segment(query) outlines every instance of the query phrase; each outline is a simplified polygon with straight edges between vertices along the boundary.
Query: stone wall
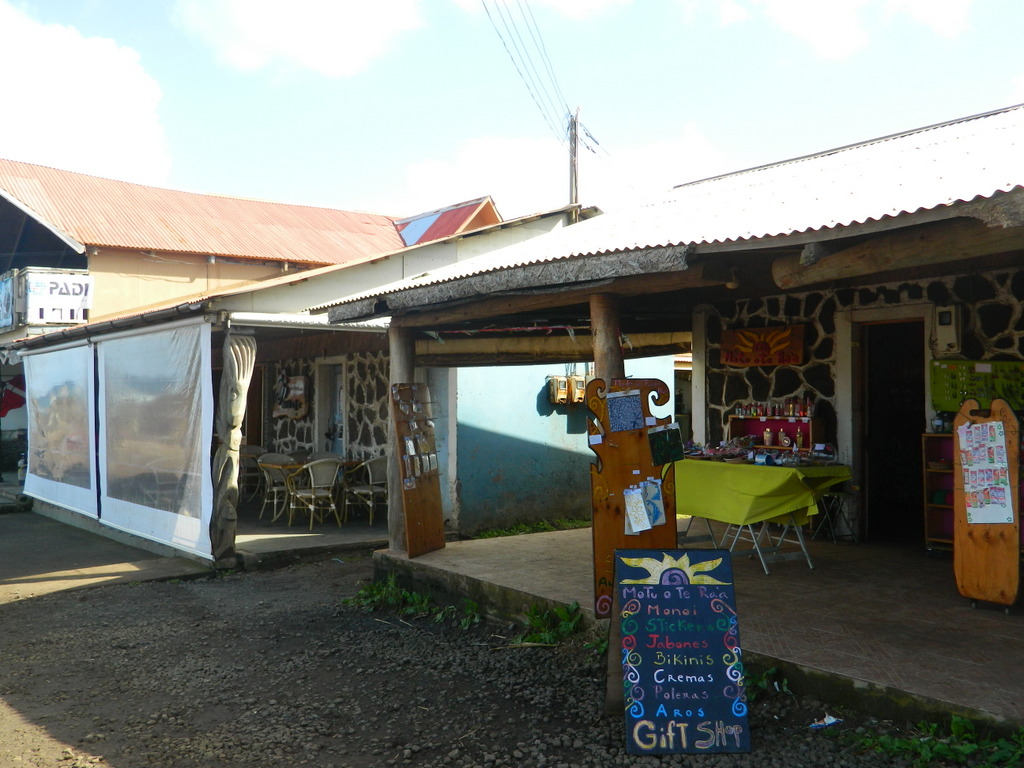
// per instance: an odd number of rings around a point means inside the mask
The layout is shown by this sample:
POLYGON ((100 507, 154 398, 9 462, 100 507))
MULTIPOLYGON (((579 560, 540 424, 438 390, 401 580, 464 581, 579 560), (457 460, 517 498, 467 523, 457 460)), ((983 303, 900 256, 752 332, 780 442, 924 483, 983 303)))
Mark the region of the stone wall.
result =
POLYGON ((961 350, 954 358, 970 360, 1024 360, 1024 270, 1003 270, 922 281, 901 281, 863 287, 746 299, 730 304, 714 305, 707 319, 707 373, 708 443, 715 444, 723 439, 727 418, 738 404, 749 401, 760 402, 810 394, 816 402, 816 415, 823 420, 826 441, 836 441, 835 382, 835 320, 837 312, 911 304, 959 305, 961 309, 961 350), (733 368, 721 364, 721 330, 805 324, 805 363, 773 367, 733 368))
POLYGON ((320 450, 322 446, 314 432, 315 405, 317 401, 315 369, 312 361, 307 359, 293 359, 276 362, 273 366, 266 366, 267 378, 264 383, 265 402, 264 411, 269 421, 265 429, 265 434, 270 435, 268 450, 290 454, 299 451, 320 450), (288 377, 305 376, 307 380, 307 399, 309 406, 307 414, 301 419, 273 416, 276 395, 274 386, 281 376, 288 377))
POLYGON ((347 401, 345 431, 348 456, 355 458, 372 458, 383 454, 387 445, 390 374, 388 355, 382 352, 366 352, 348 356, 345 368, 347 379, 346 383, 347 401))
MULTIPOLYGON (((346 404, 345 443, 347 456, 357 459, 369 458, 382 455, 386 447, 388 427, 389 358, 384 352, 363 352, 347 355, 343 367, 345 379, 346 404)), ((277 452, 289 453, 322 450, 324 446, 322 436, 315 432, 315 408, 318 402, 316 387, 315 361, 307 359, 291 359, 278 362, 267 368, 264 390, 266 394, 265 413, 272 414, 274 405, 274 385, 280 376, 307 376, 309 410, 305 417, 298 419, 270 417, 264 433, 270 435, 268 448, 277 452)))

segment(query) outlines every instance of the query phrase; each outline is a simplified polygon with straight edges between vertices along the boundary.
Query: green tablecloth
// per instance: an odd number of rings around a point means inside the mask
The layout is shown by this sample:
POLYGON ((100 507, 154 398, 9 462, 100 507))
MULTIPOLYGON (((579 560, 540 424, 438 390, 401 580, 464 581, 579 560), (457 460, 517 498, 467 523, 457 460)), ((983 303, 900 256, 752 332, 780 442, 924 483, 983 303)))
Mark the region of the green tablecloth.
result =
POLYGON ((735 525, 746 525, 779 518, 778 522, 790 522, 790 512, 797 525, 805 524, 809 515, 817 513, 817 501, 828 488, 850 478, 850 468, 844 465, 793 467, 769 466, 698 460, 684 460, 674 463, 677 514, 705 518, 735 525))

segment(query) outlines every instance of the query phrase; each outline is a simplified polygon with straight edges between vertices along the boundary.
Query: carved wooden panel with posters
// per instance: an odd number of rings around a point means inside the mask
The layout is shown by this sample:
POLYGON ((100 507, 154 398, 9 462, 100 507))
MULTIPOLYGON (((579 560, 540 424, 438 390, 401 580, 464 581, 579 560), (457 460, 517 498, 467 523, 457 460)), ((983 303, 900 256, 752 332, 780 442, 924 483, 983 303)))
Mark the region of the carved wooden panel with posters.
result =
POLYGON ((398 467, 400 471, 407 554, 411 558, 443 548, 445 544, 443 512, 441 502, 438 461, 434 431, 434 415, 428 387, 424 384, 393 384, 391 403, 397 441, 398 467))
POLYGON ((954 420, 953 482, 954 492, 954 569, 958 590, 964 597, 1009 606, 1015 604, 1019 595, 1021 538, 1019 512, 1019 474, 1020 440, 1018 418, 1005 400, 996 398, 988 410, 980 410, 978 400, 968 399, 963 402, 954 420))
POLYGON ((598 462, 591 466, 593 552, 594 556, 595 612, 599 618, 611 617, 615 574, 615 549, 673 549, 676 545, 675 491, 672 464, 655 465, 652 458, 650 430, 668 425, 670 419, 651 417, 651 405, 666 405, 670 399, 667 384, 656 379, 613 379, 608 387, 603 379, 593 379, 586 387, 586 404, 593 415, 588 424, 588 436, 591 449, 597 454, 598 462), (660 495, 660 512, 647 514, 647 509, 657 507, 660 495))

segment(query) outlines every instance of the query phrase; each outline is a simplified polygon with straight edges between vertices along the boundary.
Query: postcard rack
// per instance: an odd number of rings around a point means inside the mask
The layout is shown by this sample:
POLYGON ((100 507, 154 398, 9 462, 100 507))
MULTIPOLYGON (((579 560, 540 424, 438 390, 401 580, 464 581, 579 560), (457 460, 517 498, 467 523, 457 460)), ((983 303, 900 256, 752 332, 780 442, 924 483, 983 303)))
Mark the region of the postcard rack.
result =
POLYGON ((441 502, 439 471, 434 430, 434 415, 428 386, 424 384, 393 384, 391 391, 392 416, 396 431, 397 459, 394 463, 399 471, 407 554, 411 558, 443 548, 445 544, 443 512, 441 502))

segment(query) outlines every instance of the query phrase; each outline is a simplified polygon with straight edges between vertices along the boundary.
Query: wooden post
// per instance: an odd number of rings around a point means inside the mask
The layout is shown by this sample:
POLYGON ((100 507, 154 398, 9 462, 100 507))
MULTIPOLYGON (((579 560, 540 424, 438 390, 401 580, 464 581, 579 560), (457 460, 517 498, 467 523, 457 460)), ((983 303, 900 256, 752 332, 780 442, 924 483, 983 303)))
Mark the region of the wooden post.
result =
POLYGON ((590 296, 590 309, 594 351, 595 377, 607 381, 625 378, 624 362, 620 340, 619 302, 617 296, 609 294, 595 294, 590 296))
POLYGON ((215 428, 219 443, 213 459, 214 506, 209 528, 213 555, 217 566, 227 568, 235 566, 235 539, 237 528, 239 449, 241 438, 241 427, 244 421, 248 390, 255 364, 256 344, 254 337, 229 331, 225 334, 223 348, 223 366, 215 428))
MULTIPOLYGON (((401 475, 398 465, 402 452, 398 444, 396 425, 393 418, 389 418, 388 435, 388 514, 389 546, 390 552, 406 552, 406 545, 403 494, 401 484, 401 475)), ((415 364, 415 343, 412 330, 399 326, 391 325, 388 330, 390 362, 390 385, 412 382, 415 364)), ((389 399, 391 390, 389 385, 389 399)))

